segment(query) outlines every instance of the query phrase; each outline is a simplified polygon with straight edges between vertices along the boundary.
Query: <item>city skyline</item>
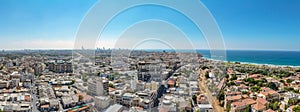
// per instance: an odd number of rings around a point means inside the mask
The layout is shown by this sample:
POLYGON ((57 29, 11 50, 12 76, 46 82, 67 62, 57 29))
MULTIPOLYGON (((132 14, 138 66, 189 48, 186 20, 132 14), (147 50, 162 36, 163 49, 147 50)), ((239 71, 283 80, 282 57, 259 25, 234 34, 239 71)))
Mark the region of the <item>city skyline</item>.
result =
MULTIPOLYGON (((243 2, 236 0, 226 1, 214 1, 202 0, 201 2, 208 8, 218 24, 224 39, 226 49, 235 50, 286 50, 297 51, 300 49, 297 45, 300 33, 297 31, 300 25, 299 6, 300 2, 295 0, 287 2, 278 0, 272 1, 272 5, 269 5, 270 1, 261 1, 257 0, 251 1, 243 1, 243 2)), ((80 23, 89 10, 97 1, 95 0, 89 0, 84 2, 80 1, 70 1, 65 1, 1 1, 1 9, 0 13, 3 17, 0 19, 0 23, 6 27, 1 27, 0 39, 2 39, 0 47, 5 50, 24 49, 72 49, 74 46, 75 37, 80 23)), ((134 18, 137 20, 155 16, 158 20, 161 15, 154 13, 160 11, 169 12, 169 10, 163 10, 156 7, 142 7, 137 9, 122 13, 109 24, 103 33, 103 37, 101 41, 101 45, 95 47, 100 47, 113 48, 116 38, 113 34, 121 28, 132 24, 132 21, 125 21, 121 18, 129 18, 133 16, 129 14, 140 15, 134 18), (144 14, 142 13, 149 10, 154 14, 144 14)), ((185 20, 185 18, 180 15, 174 13, 166 16, 171 16, 179 19, 172 24, 187 26, 182 28, 185 29, 189 39, 195 43, 197 49, 209 49, 205 40, 192 24, 185 20)), ((154 49, 150 45, 158 43, 149 43, 143 46, 145 48, 154 49)), ((173 36, 171 32, 169 36, 173 36)))
POLYGON ((300 112, 300 31, 300 1, 294 0, 285 1, 281 0, 228 0, 224 1, 210 0, 0 0, 0 112, 300 112))

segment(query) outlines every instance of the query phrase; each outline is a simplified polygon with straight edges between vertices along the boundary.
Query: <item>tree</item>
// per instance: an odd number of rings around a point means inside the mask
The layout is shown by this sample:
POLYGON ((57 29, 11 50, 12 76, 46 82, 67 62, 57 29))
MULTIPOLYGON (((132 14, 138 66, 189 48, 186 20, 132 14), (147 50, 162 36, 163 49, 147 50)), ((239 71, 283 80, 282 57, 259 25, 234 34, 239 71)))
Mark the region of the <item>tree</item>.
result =
POLYGON ((268 87, 274 90, 278 90, 278 88, 274 82, 270 82, 267 84, 267 88, 268 87))
POLYGON ((286 104, 285 103, 284 109, 286 110, 289 106, 286 104))
POLYGON ((226 112, 230 112, 231 108, 231 106, 230 105, 226 105, 226 112))
POLYGON ((201 112, 200 109, 196 109, 196 112, 201 112))
POLYGON ((290 105, 294 105, 298 103, 300 101, 297 99, 289 99, 288 102, 289 107, 290 105))
POLYGON ((78 101, 81 102, 83 100, 83 96, 81 95, 78 96, 78 101))
POLYGON ((209 73, 206 73, 205 76, 208 80, 209 77, 209 73))
POLYGON ((85 83, 88 79, 88 75, 87 74, 83 74, 82 79, 85 83))
POLYGON ((197 96, 195 95, 193 95, 192 98, 195 104, 197 104, 197 96))
POLYGON ((281 83, 285 83, 285 81, 284 80, 280 80, 281 83))
POLYGON ((295 106, 292 110, 295 112, 299 112, 300 110, 300 106, 298 105, 299 106, 295 106))
POLYGON ((238 71, 242 73, 243 73, 247 72, 243 69, 239 69, 238 71))
POLYGON ((289 83, 293 82, 293 80, 291 79, 287 79, 286 82, 289 83))
POLYGON ((268 71, 266 70, 265 69, 262 73, 262 75, 266 75, 264 76, 268 75, 268 71))
POLYGON ((245 91, 242 91, 242 94, 247 94, 249 92, 245 91))
POLYGON ((236 80, 237 78, 236 74, 233 74, 231 78, 229 79, 232 80, 236 80))
POLYGON ((273 105, 273 110, 277 110, 279 105, 279 104, 276 100, 273 105))
POLYGON ((263 83, 260 81, 256 84, 261 87, 263 86, 263 83))
POLYGON ((217 95, 219 96, 217 96, 219 101, 221 101, 225 99, 225 94, 224 90, 221 90, 220 94, 217 95))
POLYGON ((230 81, 229 84, 231 86, 235 85, 236 84, 232 81, 230 81))
POLYGON ((267 83, 267 82, 266 78, 262 78, 261 80, 263 83, 267 83))
POLYGON ((269 109, 273 106, 272 105, 271 103, 267 103, 267 107, 266 105, 267 109, 269 109))
POLYGON ((115 87, 112 83, 109 83, 108 86, 112 88, 116 88, 115 87))
POLYGON ((247 79, 249 83, 254 84, 257 82, 253 79, 255 78, 249 78, 247 79))
POLYGON ((210 68, 206 66, 203 66, 201 69, 203 70, 208 69, 210 68))
POLYGON ((253 86, 249 89, 253 92, 257 92, 260 91, 261 88, 258 86, 253 86))
POLYGON ((251 105, 249 105, 242 111, 245 112, 251 112, 251 105))
POLYGON ((72 86, 75 82, 75 80, 72 80, 71 83, 72 86))
POLYGON ((292 87, 284 87, 284 90, 293 92, 298 93, 300 92, 298 91, 292 87))
POLYGON ((227 78, 228 80, 229 76, 228 74, 227 74, 225 74, 225 78, 227 78))

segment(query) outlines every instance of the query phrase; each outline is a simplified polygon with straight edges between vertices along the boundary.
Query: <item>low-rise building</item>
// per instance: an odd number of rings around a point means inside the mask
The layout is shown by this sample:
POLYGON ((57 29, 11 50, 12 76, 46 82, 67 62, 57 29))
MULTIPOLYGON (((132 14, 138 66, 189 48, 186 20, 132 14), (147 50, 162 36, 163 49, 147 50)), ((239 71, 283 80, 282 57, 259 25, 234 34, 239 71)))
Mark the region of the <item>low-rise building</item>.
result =
POLYGON ((111 100, 109 96, 95 96, 94 99, 95 103, 95 107, 96 107, 98 111, 101 111, 109 107, 109 106, 111 102, 111 100))
POLYGON ((125 108, 121 105, 119 104, 115 104, 110 106, 109 107, 105 112, 122 112, 124 109, 125 108))

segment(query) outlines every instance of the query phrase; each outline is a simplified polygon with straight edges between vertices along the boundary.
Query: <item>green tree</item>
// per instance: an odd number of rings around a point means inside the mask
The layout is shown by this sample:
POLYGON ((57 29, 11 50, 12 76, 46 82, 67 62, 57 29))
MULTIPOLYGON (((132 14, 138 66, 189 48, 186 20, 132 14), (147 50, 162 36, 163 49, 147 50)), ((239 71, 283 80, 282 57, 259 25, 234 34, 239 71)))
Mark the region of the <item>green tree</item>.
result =
POLYGON ((291 79, 287 79, 286 82, 289 83, 293 82, 293 80, 291 79))
POLYGON ((116 88, 115 87, 112 83, 109 83, 108 86, 112 88, 116 88))
POLYGON ((225 94, 224 90, 221 90, 220 94, 217 95, 219 96, 217 96, 219 101, 221 101, 225 99, 225 94))
POLYGON ((256 84, 261 87, 263 86, 263 83, 260 81, 256 84))
POLYGON ((197 96, 195 95, 193 95, 192 98, 194 102, 194 104, 197 104, 197 96))
POLYGON ((272 105, 271 103, 267 103, 267 104, 266 108, 269 109, 273 106, 272 105))
POLYGON ((71 83, 72 86, 75 82, 75 80, 72 80, 71 83))
POLYGON ((200 109, 196 109, 196 112, 201 112, 200 109))
POLYGON ((232 81, 230 81, 229 84, 231 86, 235 85, 236 84, 232 81))
POLYGON ((209 67, 205 66, 201 67, 202 70, 209 69, 209 67))
POLYGON ((253 79, 255 78, 248 78, 248 82, 252 84, 255 84, 257 82, 253 79))
POLYGON ((286 110, 289 106, 285 104, 284 109, 286 110))
POLYGON ((249 105, 242 111, 245 112, 251 112, 251 105, 249 105))
POLYGON ((206 73, 205 76, 208 80, 209 77, 209 73, 206 73))
POLYGON ((87 74, 83 74, 82 79, 85 83, 88 79, 88 75, 87 74))
POLYGON ((279 104, 279 102, 275 101, 273 105, 273 110, 278 110, 279 104))
POLYGON ((253 86, 249 89, 253 92, 257 92, 260 91, 261 88, 258 86, 253 86))
POLYGON ((225 74, 225 78, 227 78, 228 80, 229 76, 228 74, 227 74, 225 74))
POLYGON ((243 73, 247 72, 243 69, 238 70, 239 72, 243 73))
POLYGON ((289 98, 288 103, 289 106, 297 104, 299 101, 298 99, 290 99, 289 98))
POLYGON ((284 80, 280 80, 281 83, 285 83, 285 81, 284 80))
POLYGON ((245 91, 242 91, 242 94, 247 94, 249 92, 245 91))
POLYGON ((292 110, 295 112, 300 112, 300 106, 298 105, 299 106, 295 106, 292 110))
POLYGON ((236 74, 233 74, 231 78, 229 79, 232 80, 236 80, 237 78, 236 74))
POLYGON ((268 75, 268 71, 266 70, 265 69, 262 73, 262 75, 266 75, 264 76, 268 75))
POLYGON ((274 90, 278 90, 278 88, 274 82, 270 82, 267 84, 267 88, 268 87, 274 90))
POLYGON ((263 78, 262 77, 261 82, 266 83, 267 83, 267 82, 266 78, 263 78))

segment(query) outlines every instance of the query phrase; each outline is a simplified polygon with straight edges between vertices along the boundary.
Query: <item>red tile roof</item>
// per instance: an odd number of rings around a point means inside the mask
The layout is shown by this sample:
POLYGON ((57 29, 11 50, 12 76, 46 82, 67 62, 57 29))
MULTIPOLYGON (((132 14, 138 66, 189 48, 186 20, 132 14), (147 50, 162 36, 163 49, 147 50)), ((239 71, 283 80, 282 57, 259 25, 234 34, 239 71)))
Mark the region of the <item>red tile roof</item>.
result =
POLYGON ((258 111, 262 111, 262 110, 266 109, 266 106, 259 104, 255 104, 251 107, 258 111))
POLYGON ((237 95, 235 96, 228 96, 227 95, 226 100, 231 101, 238 100, 242 98, 242 96, 241 95, 237 95))
POLYGON ((168 83, 167 81, 168 85, 175 85, 175 81, 170 79, 169 81, 168 79, 168 83))
POLYGON ((244 102, 248 105, 251 105, 256 103, 256 101, 250 98, 248 98, 241 101, 244 102))
POLYGON ((242 107, 248 105, 244 102, 238 101, 231 103, 231 105, 237 108, 242 107))
POLYGON ((226 92, 226 95, 240 95, 242 93, 240 92, 226 92))
POLYGON ((25 101, 28 101, 29 103, 30 99, 30 95, 25 95, 25 101))
POLYGON ((116 89, 109 87, 108 90, 109 88, 109 92, 113 91, 117 90, 116 89))
POLYGON ((241 96, 244 98, 249 98, 249 96, 245 94, 241 96))
POLYGON ((260 104, 265 105, 269 102, 268 101, 262 98, 258 97, 256 100, 256 102, 260 104))

